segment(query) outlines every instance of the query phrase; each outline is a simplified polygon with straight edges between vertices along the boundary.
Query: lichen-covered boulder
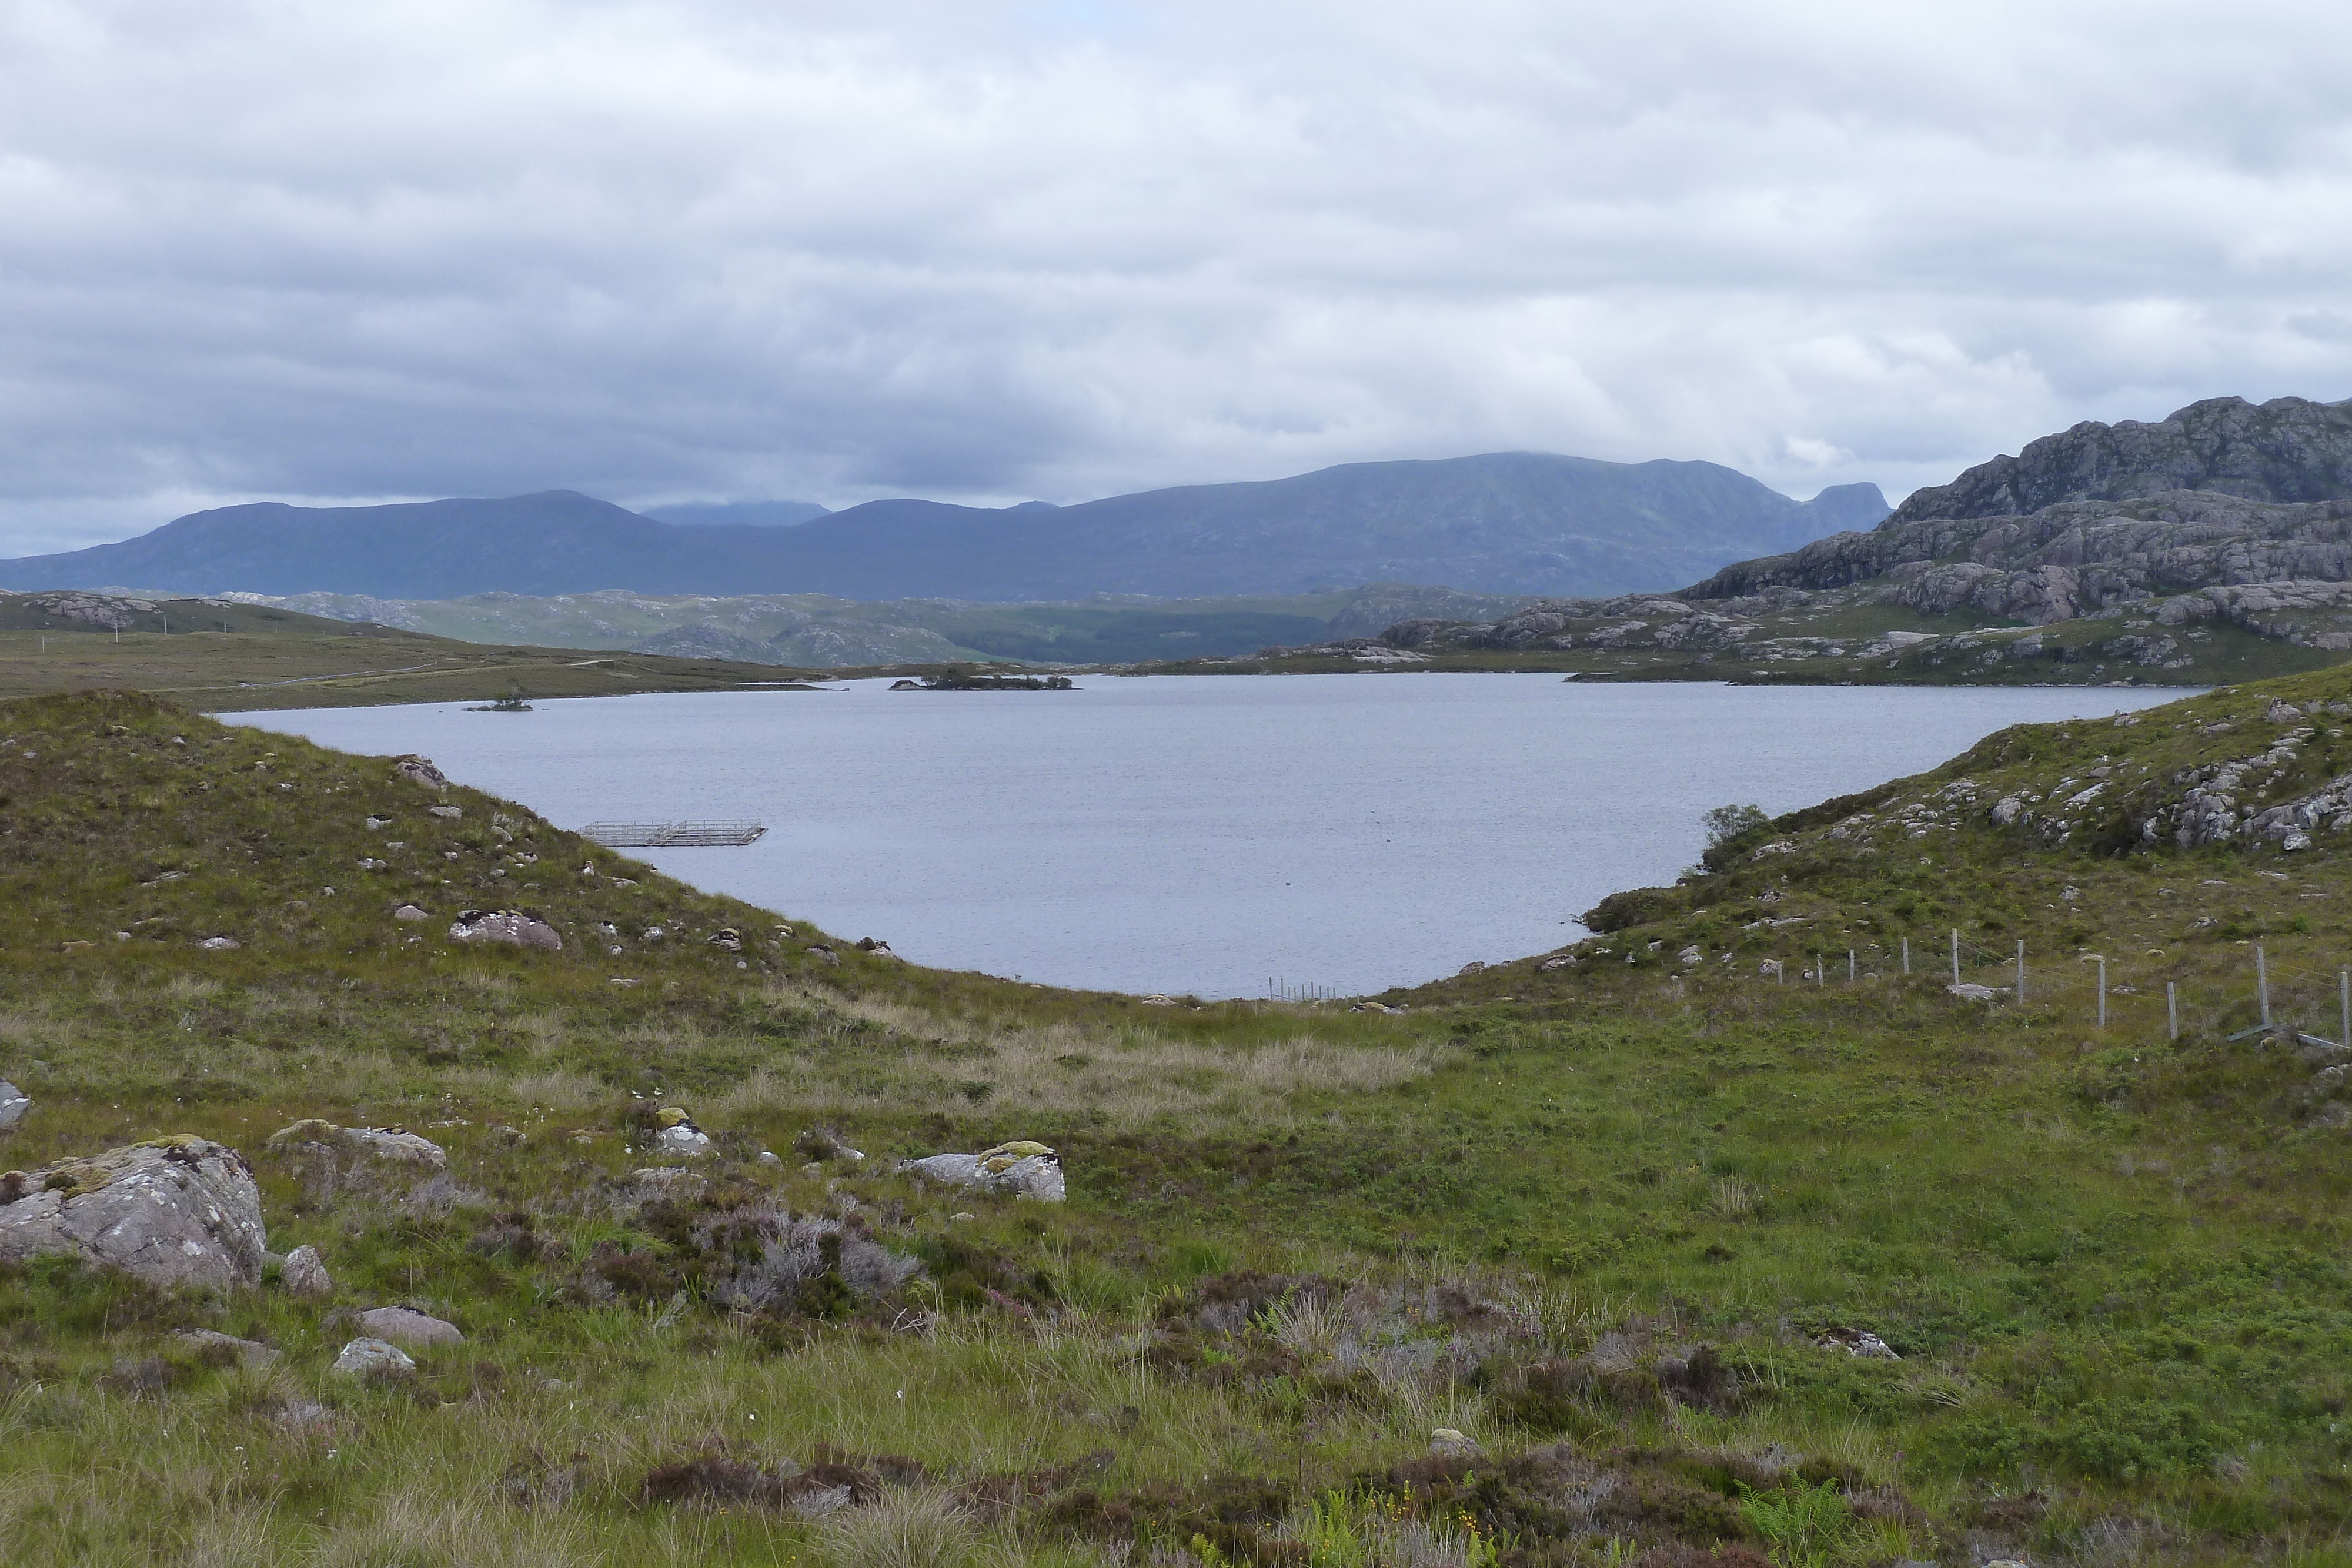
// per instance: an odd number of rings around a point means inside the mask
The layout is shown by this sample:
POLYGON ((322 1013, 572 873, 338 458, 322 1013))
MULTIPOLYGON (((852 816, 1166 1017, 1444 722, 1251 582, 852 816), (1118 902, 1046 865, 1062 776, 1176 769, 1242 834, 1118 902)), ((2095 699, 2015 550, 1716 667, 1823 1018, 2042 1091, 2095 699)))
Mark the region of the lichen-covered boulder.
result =
POLYGON ((259 1196, 250 1166, 237 1151, 196 1136, 179 1134, 107 1151, 91 1158, 63 1161, 33 1172, 0 1175, 0 1261, 56 1253, 79 1255, 99 1265, 118 1268, 153 1286, 226 1290, 258 1282, 267 1242, 259 1196))
POLYGON ((490 942, 547 951, 562 950, 562 943, 560 935, 548 924, 532 916, 514 911, 495 912, 466 911, 449 928, 450 938, 463 942, 490 942))
POLYGON ((348 1376, 364 1377, 402 1375, 415 1371, 415 1362, 400 1348, 383 1340, 371 1337, 360 1337, 351 1341, 342 1348, 331 1368, 334 1373, 348 1376))
POLYGON ((656 1113, 656 1147, 660 1153, 692 1157, 709 1154, 712 1145, 709 1137, 694 1124, 685 1110, 675 1106, 663 1108, 656 1113))
POLYGON ((903 1169, 927 1178, 987 1192, 1051 1202, 1066 1200, 1066 1180, 1058 1155, 1050 1147, 1030 1140, 1016 1140, 977 1154, 941 1154, 909 1162, 903 1169))

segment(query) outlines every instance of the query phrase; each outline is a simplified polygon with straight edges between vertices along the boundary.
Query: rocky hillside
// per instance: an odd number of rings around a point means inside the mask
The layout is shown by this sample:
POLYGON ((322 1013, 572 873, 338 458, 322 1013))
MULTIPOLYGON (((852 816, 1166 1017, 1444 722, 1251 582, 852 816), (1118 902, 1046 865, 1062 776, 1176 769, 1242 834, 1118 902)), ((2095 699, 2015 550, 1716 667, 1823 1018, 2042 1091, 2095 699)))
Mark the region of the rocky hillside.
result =
POLYGON ((1950 485, 1919 491, 1874 529, 1837 533, 1790 552, 1736 564, 1676 594, 1540 601, 1493 622, 1415 620, 1385 630, 1385 644, 1426 654, 1591 653, 1606 656, 1590 674, 1683 674, 1695 660, 1717 676, 1794 673, 1828 679, 2116 679, 2161 670, 2184 682, 2282 673, 2306 653, 2323 661, 2352 653, 2352 407, 2284 397, 2259 406, 2230 397, 2196 403, 2157 423, 2082 424, 1968 471, 1950 485), (2248 644, 2284 644, 2244 663, 2248 644))

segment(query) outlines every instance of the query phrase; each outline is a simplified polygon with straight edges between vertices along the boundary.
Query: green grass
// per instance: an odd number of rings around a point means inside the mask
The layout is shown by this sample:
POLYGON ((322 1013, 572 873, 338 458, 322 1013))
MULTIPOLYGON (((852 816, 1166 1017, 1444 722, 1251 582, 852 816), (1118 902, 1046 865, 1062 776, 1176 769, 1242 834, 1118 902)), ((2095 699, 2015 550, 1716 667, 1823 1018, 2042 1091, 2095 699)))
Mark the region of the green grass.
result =
POLYGON ((0 708, 0 883, 18 914, 0 940, 0 1069, 38 1102, 0 1163, 27 1167, 166 1131, 204 1133, 257 1156, 273 1248, 320 1247, 339 1297, 169 1298, 49 1261, 0 1271, 0 1556, 38 1563, 883 1563, 892 1552, 971 1562, 1348 1564, 1573 1564, 1722 1549, 1790 1563, 1953 1560, 2340 1563, 2352 1501, 2352 1271, 2346 1266, 2347 1094, 2297 1048, 2246 1038, 2253 944, 2273 967, 2276 1011, 2321 1023, 2352 936, 2343 850, 2137 849, 2117 828, 2189 768, 2314 728, 2273 800, 2352 768, 2331 717, 2273 722, 2270 700, 2352 702, 2352 677, 2327 672, 2103 722, 2004 730, 1946 768, 1736 840, 1709 875, 1625 900, 1570 967, 1518 960, 1391 998, 1400 1015, 1271 1003, 1166 1006, 914 968, 630 864, 502 802, 126 695, 48 698, 0 708), (922 1270, 900 1289, 861 1298, 828 1263, 777 1307, 730 1309, 749 1224, 777 1215, 842 1218, 922 1270), (261 1152, 269 1131, 306 1114, 420 1130, 450 1151, 446 1183, 337 1185, 261 1152), (915 1186, 888 1158, 1025 1135, 1064 1153, 1072 1201, 1047 1207, 915 1186), (405 1385, 357 1387, 327 1373, 354 1308, 408 1301, 467 1330, 405 1385), (651 1106, 685 1103, 719 1144, 699 1189, 651 1198, 633 1176, 651 1106), (2117 783, 2062 845, 1990 824, 1985 806, 2099 766, 2117 783), (875 1477, 883 1501, 814 1521, 775 1501, 794 1467, 838 1461, 875 1477), (561 953, 467 950, 445 934, 465 906, 530 908, 565 936, 561 953), (1956 925, 1980 980, 2026 940, 2031 1001, 1962 1002, 1937 970, 1956 925), (267 1372, 211 1365, 169 1336, 199 1323, 268 1341, 284 1358, 267 1372), (702 1458, 758 1481, 748 1500, 646 1490, 654 1471, 702 1458), (1979 803, 1916 840, 1882 824, 1966 776, 1979 803), (971 1517, 924 1534, 888 1512, 936 1493, 971 1517), (2084 951, 2108 956, 2111 1019, 2098 1030, 2084 951), (2168 979, 2190 998, 2178 1042, 2151 1000, 2168 979), (1866 1329, 1903 1359, 1855 1359, 1833 1337, 1866 1329), (1831 985, 1793 978, 1816 949, 1838 956, 1831 985), (870 1156, 807 1162, 824 1130, 870 1156), (1442 1427, 1476 1451, 1432 1453, 1442 1427))

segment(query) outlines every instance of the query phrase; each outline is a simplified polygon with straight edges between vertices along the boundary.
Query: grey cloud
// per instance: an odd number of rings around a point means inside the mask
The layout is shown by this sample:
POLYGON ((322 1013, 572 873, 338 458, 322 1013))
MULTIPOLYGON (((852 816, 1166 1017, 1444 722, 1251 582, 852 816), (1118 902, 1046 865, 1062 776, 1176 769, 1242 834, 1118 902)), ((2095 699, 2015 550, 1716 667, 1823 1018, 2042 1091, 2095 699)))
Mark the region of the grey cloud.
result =
POLYGON ((781 493, 840 504, 879 494, 1068 500, 1150 485, 1274 476, 1340 461, 1528 447, 1614 458, 1710 457, 1799 493, 1864 477, 1899 492, 2080 418, 2152 417, 2203 394, 2352 393, 2352 172, 2338 68, 2351 27, 2334 8, 2035 5, 1566 7, 1501 1, 1176 5, 574 4, 0 4, 0 549, 12 554, 121 536, 217 500, 508 493, 562 485, 627 501, 781 493))

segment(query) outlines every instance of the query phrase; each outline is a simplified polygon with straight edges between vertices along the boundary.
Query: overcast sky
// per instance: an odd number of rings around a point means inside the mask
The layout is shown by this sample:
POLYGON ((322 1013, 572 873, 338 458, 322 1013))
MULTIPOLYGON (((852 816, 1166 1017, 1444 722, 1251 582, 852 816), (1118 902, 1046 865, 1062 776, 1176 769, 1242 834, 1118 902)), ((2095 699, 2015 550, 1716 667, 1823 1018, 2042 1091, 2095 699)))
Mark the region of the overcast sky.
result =
POLYGON ((1866 477, 1896 495, 2080 419, 2156 418, 2199 396, 2352 396, 2352 25, 2342 4, 1942 0, 1941 4, 1508 0, 877 0, 572 4, 485 0, 0 0, 0 554, 78 547, 226 501, 408 498, 572 487, 631 504, 698 498, 1070 500, 1166 484, 1275 476, 1347 461, 1528 448, 1616 459, 1706 458, 1797 494, 1866 477))

